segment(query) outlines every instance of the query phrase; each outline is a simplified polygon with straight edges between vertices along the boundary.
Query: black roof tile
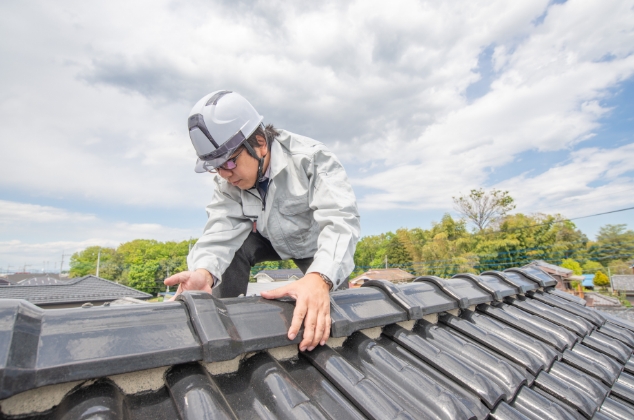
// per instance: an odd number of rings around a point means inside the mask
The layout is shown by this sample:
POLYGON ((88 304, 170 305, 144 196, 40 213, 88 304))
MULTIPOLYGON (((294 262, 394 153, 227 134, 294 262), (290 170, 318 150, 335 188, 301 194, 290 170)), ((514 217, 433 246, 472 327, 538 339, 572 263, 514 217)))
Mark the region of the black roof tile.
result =
POLYGON ((519 273, 531 280, 536 281, 541 287, 545 288, 550 287, 554 287, 557 285, 557 281, 552 277, 544 271, 539 269, 532 265, 527 265, 520 268, 510 268, 504 271, 508 272, 510 271, 514 272, 519 273))
POLYGON ((466 279, 462 278, 443 279, 435 276, 422 276, 414 279, 414 282, 424 282, 434 284, 440 288, 444 293, 457 300, 460 308, 465 309, 471 306, 490 302, 494 298, 470 281, 466 279))
POLYGON ((219 299, 203 293, 185 293, 176 302, 85 309, 43 310, 23 300, 0 300, 0 419, 63 419, 80 418, 129 419, 313 419, 410 418, 523 420, 527 419, 634 418, 634 364, 632 360, 634 325, 584 307, 585 302, 560 296, 551 289, 522 295, 541 286, 524 270, 460 276, 450 280, 428 277, 414 283, 395 285, 379 281, 366 283, 363 287, 331 294, 332 340, 310 352, 297 353, 296 348, 274 349, 301 341, 301 334, 291 342, 286 337, 295 304, 289 300, 271 301, 256 297, 219 299), (43 385, 64 384, 58 401, 29 412, 43 385), (136 377, 136 371, 162 367, 151 371, 158 383, 136 389, 120 382, 136 377))
POLYGON ((616 339, 629 346, 634 348, 634 333, 628 330, 612 324, 610 322, 606 322, 605 324, 598 329, 598 331, 612 338, 616 339))
POLYGON ((437 285, 430 283, 417 282, 413 283, 397 284, 384 280, 368 280, 360 287, 374 287, 383 290, 390 298, 395 303, 407 312, 408 320, 414 320, 421 319, 426 315, 459 308, 456 300, 445 294, 437 285))
POLYGON ((613 397, 608 397, 604 402, 601 408, 599 413, 605 415, 609 416, 610 419, 627 420, 634 418, 634 408, 630 405, 625 402, 613 397))
POLYGON ((513 402, 512 407, 530 419, 574 420, 579 420, 570 410, 565 408, 562 403, 558 403, 527 387, 523 387, 513 402))
POLYGON ((541 302, 560 309, 564 310, 584 319, 598 327, 602 325, 606 322, 605 318, 597 312, 581 306, 577 305, 553 295, 546 293, 535 291, 537 292, 529 292, 528 296, 541 302))
POLYGON ((550 322, 547 320, 519 309, 513 306, 506 304, 499 304, 495 305, 479 305, 478 310, 519 330, 552 346, 559 351, 572 347, 579 339, 575 334, 550 322))
POLYGON ((495 276, 501 279, 510 284, 518 289, 519 294, 524 294, 528 291, 538 289, 540 286, 534 281, 528 280, 526 277, 515 272, 509 271, 499 272, 501 271, 487 271, 480 274, 483 275, 490 275, 495 276))
POLYGON ((518 293, 518 289, 502 280, 500 277, 492 275, 482 275, 478 276, 473 274, 465 273, 461 274, 457 274, 451 278, 462 278, 472 282, 475 285, 489 293, 496 300, 501 300, 506 297, 514 295, 518 293))
POLYGON ((539 316, 553 323, 568 329, 573 332, 582 337, 590 333, 595 328, 592 324, 568 312, 532 299, 524 299, 520 298, 516 299, 511 298, 507 298, 507 302, 531 314, 539 316))
POLYGON ((383 290, 375 287, 360 287, 343 292, 331 294, 331 337, 346 337, 359 330, 375 327, 408 320, 407 312, 391 299, 387 295, 383 290))

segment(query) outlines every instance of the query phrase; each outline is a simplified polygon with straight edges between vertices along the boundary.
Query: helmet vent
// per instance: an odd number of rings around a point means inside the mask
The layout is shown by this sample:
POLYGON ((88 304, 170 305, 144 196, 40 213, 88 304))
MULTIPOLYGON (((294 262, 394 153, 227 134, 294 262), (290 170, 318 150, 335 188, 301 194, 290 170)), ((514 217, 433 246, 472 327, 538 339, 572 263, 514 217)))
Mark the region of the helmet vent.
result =
POLYGON ((208 130, 206 126, 202 114, 193 114, 188 119, 188 126, 190 133, 193 129, 197 128, 204 134, 215 147, 217 149, 219 146, 213 138, 208 130))
POLYGON ((205 106, 209 106, 211 104, 216 105, 219 99, 225 95, 233 92, 231 91, 222 91, 215 93, 208 101, 205 106))

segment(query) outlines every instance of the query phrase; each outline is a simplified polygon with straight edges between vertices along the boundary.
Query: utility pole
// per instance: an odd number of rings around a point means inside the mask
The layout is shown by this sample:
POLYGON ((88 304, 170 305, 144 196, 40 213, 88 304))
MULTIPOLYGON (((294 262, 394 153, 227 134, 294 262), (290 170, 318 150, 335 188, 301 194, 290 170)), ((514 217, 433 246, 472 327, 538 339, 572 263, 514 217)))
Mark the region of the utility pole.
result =
POLYGON ((64 259, 65 255, 64 256, 64 252, 63 250, 61 261, 59 273, 61 278, 61 276, 63 268, 64 259))
POLYGON ((388 257, 386 253, 385 258, 385 269, 388 269, 388 257))
POLYGON ((98 257, 96 269, 96 277, 99 277, 100 261, 100 256, 101 250, 99 247, 98 256, 98 257))
POLYGON ((610 284, 610 289, 612 294, 613 293, 614 295, 614 290, 612 282, 610 269, 608 266, 607 271, 608 269, 608 276, 610 284))

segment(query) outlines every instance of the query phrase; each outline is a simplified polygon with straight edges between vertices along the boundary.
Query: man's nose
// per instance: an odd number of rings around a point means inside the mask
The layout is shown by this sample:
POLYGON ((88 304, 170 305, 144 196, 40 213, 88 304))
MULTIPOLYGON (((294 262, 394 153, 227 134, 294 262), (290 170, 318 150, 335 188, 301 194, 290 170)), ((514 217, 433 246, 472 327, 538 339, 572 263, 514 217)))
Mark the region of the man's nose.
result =
POLYGON ((231 174, 231 172, 232 171, 221 168, 218 168, 217 171, 220 176, 224 179, 228 179, 231 174))

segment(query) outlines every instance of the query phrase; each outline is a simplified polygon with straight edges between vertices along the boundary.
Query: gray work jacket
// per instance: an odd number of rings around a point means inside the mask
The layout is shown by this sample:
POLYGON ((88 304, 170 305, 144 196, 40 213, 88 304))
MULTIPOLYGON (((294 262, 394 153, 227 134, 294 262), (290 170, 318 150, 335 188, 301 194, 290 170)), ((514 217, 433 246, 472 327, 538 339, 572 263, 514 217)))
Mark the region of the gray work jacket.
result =
POLYGON ((214 195, 211 202, 206 208, 208 219, 202 236, 192 249, 188 257, 189 270, 206 269, 217 278, 217 286, 222 280, 222 275, 253 228, 253 222, 257 221, 257 230, 268 239, 282 259, 315 257, 307 272, 322 273, 332 280, 335 287, 342 283, 354 268, 354 252, 360 233, 360 219, 354 193, 348 181, 346 173, 338 159, 321 142, 279 129, 280 135, 272 142, 269 177, 270 181, 264 207, 257 189, 242 190, 216 175, 214 195))

